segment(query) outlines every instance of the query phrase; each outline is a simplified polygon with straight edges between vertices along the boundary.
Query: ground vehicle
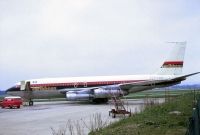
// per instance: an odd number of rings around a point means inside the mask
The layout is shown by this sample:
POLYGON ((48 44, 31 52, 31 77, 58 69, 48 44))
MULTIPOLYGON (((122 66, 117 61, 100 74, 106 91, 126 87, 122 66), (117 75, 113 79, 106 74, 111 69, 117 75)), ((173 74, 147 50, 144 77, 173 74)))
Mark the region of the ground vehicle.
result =
POLYGON ((10 97, 5 97, 1 103, 1 107, 4 108, 8 107, 11 108, 15 107, 20 108, 21 104, 22 106, 23 101, 21 97, 17 96, 8 96, 10 97))

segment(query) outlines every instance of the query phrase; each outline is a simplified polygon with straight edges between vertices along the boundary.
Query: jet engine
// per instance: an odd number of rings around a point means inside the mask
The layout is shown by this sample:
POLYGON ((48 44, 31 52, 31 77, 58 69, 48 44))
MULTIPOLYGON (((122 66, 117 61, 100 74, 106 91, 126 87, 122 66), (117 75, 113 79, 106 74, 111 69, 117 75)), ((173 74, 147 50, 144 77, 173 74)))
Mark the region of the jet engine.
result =
POLYGON ((94 98, 111 98, 113 96, 120 96, 124 95, 123 91, 122 91, 118 89, 109 89, 97 88, 99 89, 95 89, 94 92, 94 98))
POLYGON ((66 96, 67 100, 72 101, 89 101, 94 98, 93 97, 93 96, 90 92, 90 90, 83 90, 79 91, 68 91, 66 94, 66 96))
POLYGON ((113 96, 121 96, 126 95, 129 93, 124 93, 126 92, 120 90, 116 88, 117 89, 109 89, 99 88, 96 88, 92 89, 85 89, 77 91, 68 91, 66 94, 66 96, 67 100, 72 101, 89 101, 97 103, 106 103, 110 97, 111 98, 113 96))

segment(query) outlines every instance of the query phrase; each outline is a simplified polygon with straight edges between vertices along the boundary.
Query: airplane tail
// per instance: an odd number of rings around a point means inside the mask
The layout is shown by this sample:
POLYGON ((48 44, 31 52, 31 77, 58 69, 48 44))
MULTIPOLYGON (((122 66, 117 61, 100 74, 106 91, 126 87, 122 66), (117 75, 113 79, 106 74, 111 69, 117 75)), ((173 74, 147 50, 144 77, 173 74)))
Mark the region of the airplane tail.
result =
POLYGON ((182 74, 182 70, 184 62, 184 57, 186 45, 186 42, 168 42, 171 43, 175 43, 175 45, 173 49, 166 60, 165 60, 163 64, 160 68, 158 72, 155 74, 162 75, 178 75, 182 74))

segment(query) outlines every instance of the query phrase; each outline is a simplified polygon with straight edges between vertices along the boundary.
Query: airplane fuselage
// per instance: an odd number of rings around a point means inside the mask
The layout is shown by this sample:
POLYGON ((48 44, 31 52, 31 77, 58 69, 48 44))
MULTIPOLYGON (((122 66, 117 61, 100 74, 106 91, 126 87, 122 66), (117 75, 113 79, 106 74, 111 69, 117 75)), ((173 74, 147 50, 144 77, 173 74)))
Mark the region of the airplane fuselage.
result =
MULTIPOLYGON (((119 84, 137 83, 144 82, 159 80, 162 80, 171 79, 178 76, 170 75, 122 75, 118 76, 104 76, 84 77, 76 77, 56 78, 51 78, 35 79, 25 80, 25 82, 30 82, 31 92, 31 98, 44 98, 59 97, 63 97, 64 99, 66 93, 69 92, 73 91, 73 92, 85 90, 89 89, 102 88, 106 90, 115 89, 120 89, 119 84)), ((7 90, 7 93, 11 95, 17 95, 22 97, 29 98, 30 94, 27 91, 21 90, 21 82, 18 82, 12 87, 7 90)), ((137 86, 133 89, 128 88, 124 88, 122 89, 125 93, 126 94, 141 91, 158 87, 162 87, 162 84, 156 85, 155 86, 152 82, 152 85, 142 86, 137 86)), ((171 82, 173 83, 167 84, 169 86, 170 86, 178 82, 171 82)), ((163 87, 167 87, 165 83, 163 87)))
MULTIPOLYGON (((30 82, 31 86, 32 89, 35 90, 60 90, 64 89, 67 90, 81 88, 87 88, 103 86, 114 85, 129 83, 140 82, 144 81, 161 80, 171 79, 178 76, 170 75, 123 75, 119 76, 103 76, 85 77, 79 77, 61 78, 52 78, 36 79, 32 79, 24 81, 26 82, 30 82)), ((12 88, 11 87, 9 91, 19 91, 20 89, 20 82, 18 82, 12 88)))

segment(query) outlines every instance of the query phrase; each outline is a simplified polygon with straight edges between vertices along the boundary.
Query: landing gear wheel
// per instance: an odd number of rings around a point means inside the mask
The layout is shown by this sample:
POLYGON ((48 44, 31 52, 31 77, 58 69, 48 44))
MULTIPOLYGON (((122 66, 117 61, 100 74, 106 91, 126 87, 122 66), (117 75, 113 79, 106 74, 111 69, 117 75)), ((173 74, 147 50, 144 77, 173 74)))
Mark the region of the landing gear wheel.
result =
POLYGON ((29 106, 33 106, 33 101, 31 101, 33 100, 29 101, 29 106))
POLYGON ((114 113, 112 113, 112 118, 115 118, 116 116, 116 114, 114 113))
POLYGON ((106 98, 95 98, 97 99, 93 99, 93 103, 98 104, 104 104, 108 102, 108 99, 106 98))

